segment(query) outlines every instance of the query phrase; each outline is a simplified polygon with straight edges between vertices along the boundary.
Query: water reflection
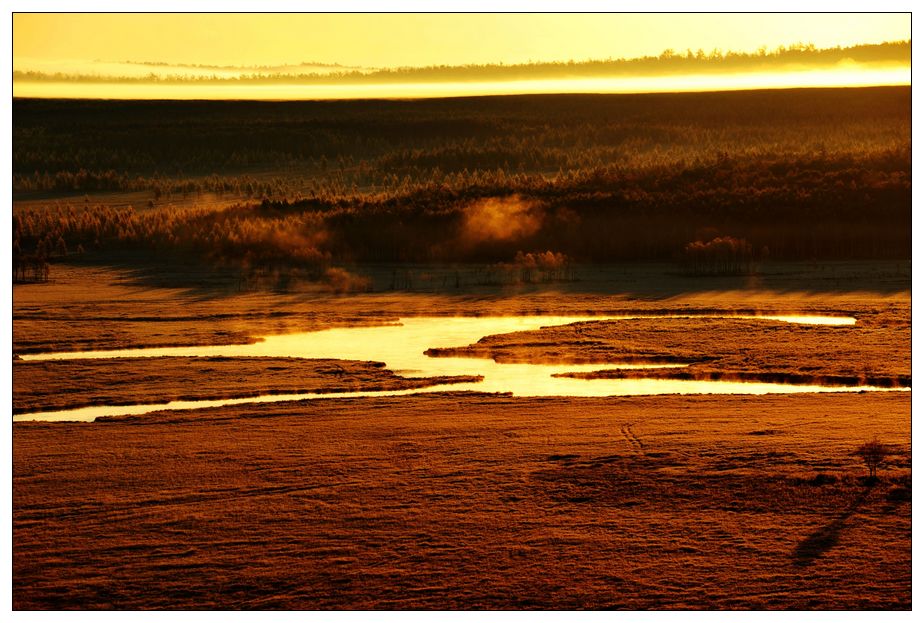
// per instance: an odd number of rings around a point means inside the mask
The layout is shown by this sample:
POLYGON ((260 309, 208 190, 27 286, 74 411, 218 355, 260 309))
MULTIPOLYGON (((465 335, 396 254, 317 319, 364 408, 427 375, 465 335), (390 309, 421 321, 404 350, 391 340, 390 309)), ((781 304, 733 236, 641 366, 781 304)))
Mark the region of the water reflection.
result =
POLYGON ((58 352, 21 355, 24 361, 177 356, 201 357, 206 356, 258 356, 351 359, 384 361, 391 370, 411 370, 429 368, 438 364, 422 354, 427 349, 469 345, 486 336, 589 321, 626 320, 650 318, 675 319, 701 318, 764 321, 779 321, 799 324, 845 326, 856 324, 856 318, 841 316, 804 315, 692 315, 672 314, 666 315, 569 316, 443 317, 408 317, 389 325, 330 328, 312 332, 265 336, 256 344, 205 346, 190 346, 72 352, 58 352), (420 367, 402 364, 406 360, 413 362, 427 362, 420 367))
MULTIPOLYGON (((14 416, 14 421, 90 421, 99 416, 141 414, 164 409, 190 409, 239 404, 325 398, 349 398, 375 396, 394 396, 441 391, 508 392, 521 397, 560 396, 598 397, 667 394, 753 394, 852 391, 883 391, 872 387, 837 388, 824 386, 657 379, 604 379, 588 380, 553 376, 567 372, 590 372, 598 370, 679 367, 683 365, 634 365, 497 363, 490 359, 453 357, 428 357, 423 353, 430 348, 446 348, 471 344, 486 336, 594 320, 623 320, 641 316, 521 316, 517 317, 411 317, 387 326, 333 328, 314 332, 267 336, 255 344, 158 348, 48 354, 24 356, 25 360, 132 357, 187 356, 329 358, 384 362, 389 369, 404 376, 426 377, 468 375, 483 376, 482 382, 432 386, 422 389, 324 394, 307 393, 219 400, 183 401, 153 405, 109 406, 14 416)), ((853 325, 854 318, 817 316, 723 316, 758 321, 772 320, 813 324, 853 325)))
POLYGON ((851 326, 856 324, 856 319, 852 317, 829 316, 817 315, 765 315, 755 316, 734 315, 730 316, 704 316, 711 318, 752 319, 774 320, 791 323, 800 324, 831 326, 851 326))

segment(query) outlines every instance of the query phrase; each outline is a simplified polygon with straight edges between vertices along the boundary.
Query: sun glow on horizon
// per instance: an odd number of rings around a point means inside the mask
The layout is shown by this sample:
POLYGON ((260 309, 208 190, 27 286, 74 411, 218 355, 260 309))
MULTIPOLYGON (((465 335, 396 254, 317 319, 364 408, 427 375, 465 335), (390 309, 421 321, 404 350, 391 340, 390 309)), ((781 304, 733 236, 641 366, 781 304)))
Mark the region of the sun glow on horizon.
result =
POLYGON ((780 66, 743 70, 730 62, 708 71, 665 72, 634 69, 611 76, 560 76, 434 77, 408 80, 342 80, 338 84, 308 83, 279 79, 269 84, 234 81, 250 72, 276 74, 366 72, 378 69, 526 65, 530 63, 655 58, 666 51, 682 55, 712 55, 718 52, 761 54, 794 45, 810 45, 819 50, 910 40, 910 14, 573 14, 483 13, 445 14, 402 13, 204 14, 146 13, 46 14, 14 13, 13 65, 14 71, 46 73, 44 80, 14 76, 13 96, 120 99, 304 99, 397 98, 573 92, 623 93, 910 84, 908 63, 875 66, 869 61, 851 66, 795 68, 780 66), (171 75, 193 79, 187 83, 162 79, 171 75), (197 82, 214 76, 230 83, 197 82), (92 80, 71 79, 75 76, 90 76, 92 80))
POLYGON ((848 67, 824 70, 628 77, 498 81, 361 84, 179 84, 103 82, 93 83, 51 82, 14 82, 13 97, 93 99, 239 99, 272 100, 389 99, 556 93, 653 93, 801 88, 888 86, 911 84, 911 71, 908 67, 857 68, 848 67))

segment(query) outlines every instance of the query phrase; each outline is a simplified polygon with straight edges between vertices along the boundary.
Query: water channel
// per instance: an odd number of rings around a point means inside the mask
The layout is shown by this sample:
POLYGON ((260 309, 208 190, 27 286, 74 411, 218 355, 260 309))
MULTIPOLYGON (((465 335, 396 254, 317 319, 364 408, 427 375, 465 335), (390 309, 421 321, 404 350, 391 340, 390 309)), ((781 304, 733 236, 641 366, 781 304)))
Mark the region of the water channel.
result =
MULTIPOLYGON (((766 383, 649 379, 577 379, 552 376, 561 373, 621 369, 679 367, 684 365, 497 363, 491 359, 462 357, 431 357, 424 354, 427 349, 466 346, 486 336, 587 321, 622 320, 653 316, 515 316, 511 317, 408 317, 390 325, 335 328, 311 332, 264 336, 254 344, 151 348, 24 355, 22 360, 44 360, 171 357, 286 357, 335 359, 384 362, 387 368, 405 377, 482 376, 483 381, 440 385, 408 390, 286 394, 216 400, 177 401, 159 404, 117 406, 105 405, 59 411, 15 415, 13 421, 93 421, 97 416, 138 415, 166 409, 181 410, 241 404, 316 399, 394 396, 449 391, 507 392, 520 397, 563 396, 596 397, 671 394, 752 394, 863 391, 887 391, 880 388, 860 386, 844 387, 766 383)), ((818 325, 853 325, 856 319, 839 316, 761 316, 718 315, 704 317, 745 319, 755 322, 779 321, 818 325)), ((689 318, 678 315, 657 318, 689 318)))

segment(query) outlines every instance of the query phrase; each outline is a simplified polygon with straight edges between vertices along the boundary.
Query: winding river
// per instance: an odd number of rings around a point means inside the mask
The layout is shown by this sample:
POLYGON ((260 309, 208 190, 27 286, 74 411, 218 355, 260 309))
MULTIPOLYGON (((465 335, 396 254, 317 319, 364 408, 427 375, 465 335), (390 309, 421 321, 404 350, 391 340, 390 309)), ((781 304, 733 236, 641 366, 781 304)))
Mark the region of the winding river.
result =
MULTIPOLYGON (((136 415, 167 409, 182 410, 251 403, 276 402, 312 399, 392 396, 451 391, 507 392, 520 397, 564 396, 595 397, 668 394, 752 394, 863 391, 889 391, 872 387, 840 387, 767 383, 647 379, 603 379, 587 380, 552 376, 561 373, 619 369, 679 367, 684 365, 637 365, 497 363, 490 359, 455 357, 430 357, 424 354, 427 349, 463 346, 476 342, 484 336, 536 329, 585 321, 622 320, 652 316, 517 316, 513 317, 408 317, 390 325, 334 328, 312 332, 265 336, 254 344, 154 348, 23 355, 23 360, 134 358, 174 356, 191 357, 287 357, 336 359, 384 362, 389 369, 402 376, 425 377, 467 375, 484 377, 480 382, 445 384, 410 390, 288 394, 216 400, 177 401, 159 404, 117 406, 105 405, 69 410, 15 415, 13 421, 92 421, 99 416, 136 415)), ((855 318, 835 316, 754 316, 718 315, 706 317, 745 319, 755 322, 779 321, 819 325, 853 325, 855 318)), ((690 316, 657 316, 661 318, 686 318, 690 316)))

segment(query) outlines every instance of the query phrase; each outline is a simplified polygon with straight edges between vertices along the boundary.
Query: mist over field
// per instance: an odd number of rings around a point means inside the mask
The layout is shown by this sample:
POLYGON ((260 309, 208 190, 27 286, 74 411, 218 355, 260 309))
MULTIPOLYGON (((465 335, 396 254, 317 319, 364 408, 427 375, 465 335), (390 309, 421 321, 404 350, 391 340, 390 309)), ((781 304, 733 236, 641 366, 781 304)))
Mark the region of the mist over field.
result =
POLYGON ((830 69, 842 65, 861 67, 910 66, 910 40, 824 49, 816 49, 814 45, 781 46, 775 50, 761 49, 755 52, 746 52, 698 49, 682 51, 666 49, 661 55, 626 59, 578 60, 521 64, 449 65, 387 68, 355 67, 309 62, 275 66, 232 66, 132 61, 57 61, 20 59, 14 69, 14 81, 139 82, 181 83, 186 82, 314 82, 322 84, 360 82, 444 82, 482 80, 493 81, 618 76, 649 76, 706 73, 762 72, 801 69, 830 69))
POLYGON ((806 43, 748 52, 697 49, 682 51, 667 49, 659 55, 634 58, 507 64, 416 66, 377 68, 306 62, 274 66, 252 66, 177 64, 153 61, 90 61, 21 59, 13 66, 14 94, 21 97, 91 97, 155 99, 167 97, 181 99, 310 99, 392 97, 428 97, 514 93, 688 91, 807 86, 859 86, 875 84, 904 84, 910 82, 910 40, 821 49, 806 43))

